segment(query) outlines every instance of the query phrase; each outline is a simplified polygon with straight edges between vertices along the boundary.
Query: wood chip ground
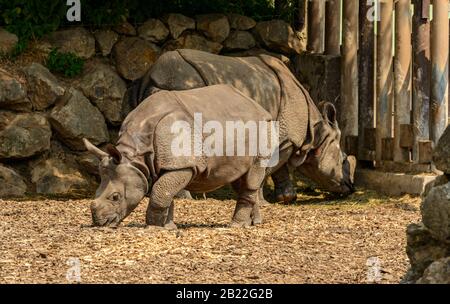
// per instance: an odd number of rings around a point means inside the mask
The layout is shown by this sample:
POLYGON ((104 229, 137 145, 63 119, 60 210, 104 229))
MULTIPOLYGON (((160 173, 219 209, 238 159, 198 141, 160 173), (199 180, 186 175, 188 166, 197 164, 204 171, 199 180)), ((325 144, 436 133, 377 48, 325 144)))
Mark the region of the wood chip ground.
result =
POLYGON ((405 231, 408 224, 419 221, 419 199, 407 196, 395 198, 382 197, 375 193, 359 191, 344 200, 334 200, 317 194, 300 196, 296 204, 288 205, 274 204, 263 208, 264 224, 246 229, 232 229, 227 227, 234 208, 234 200, 180 200, 176 201, 175 220, 179 227, 178 231, 166 231, 145 228, 146 198, 118 229, 92 228, 89 208, 90 200, 56 200, 0 201, 0 283, 66 283, 74 261, 79 261, 81 283, 367 283, 370 259, 376 258, 380 265, 381 283, 398 283, 407 270, 408 260, 405 253, 406 237, 405 231))

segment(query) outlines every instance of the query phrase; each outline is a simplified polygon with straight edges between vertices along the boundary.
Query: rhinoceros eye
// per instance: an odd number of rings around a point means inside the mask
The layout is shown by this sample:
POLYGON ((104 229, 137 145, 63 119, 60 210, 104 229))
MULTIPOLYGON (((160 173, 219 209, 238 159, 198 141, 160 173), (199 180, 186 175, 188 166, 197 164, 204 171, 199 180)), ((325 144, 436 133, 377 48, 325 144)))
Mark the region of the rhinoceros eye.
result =
POLYGON ((114 202, 116 202, 120 201, 121 198, 121 194, 117 192, 114 192, 113 195, 112 193, 108 199, 114 202))

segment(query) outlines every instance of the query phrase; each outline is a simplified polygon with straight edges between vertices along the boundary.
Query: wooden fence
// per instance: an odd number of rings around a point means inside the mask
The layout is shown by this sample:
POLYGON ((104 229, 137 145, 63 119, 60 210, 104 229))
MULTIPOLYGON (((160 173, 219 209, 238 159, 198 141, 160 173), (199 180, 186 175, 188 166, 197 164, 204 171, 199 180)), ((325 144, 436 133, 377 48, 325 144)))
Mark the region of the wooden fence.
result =
POLYGON ((402 164, 414 168, 430 168, 432 149, 448 124, 448 81, 449 35, 448 0, 367 0, 309 0, 308 5, 308 51, 315 54, 341 55, 341 125, 343 144, 348 153, 357 155, 360 161, 374 164, 378 167, 383 167, 402 164))

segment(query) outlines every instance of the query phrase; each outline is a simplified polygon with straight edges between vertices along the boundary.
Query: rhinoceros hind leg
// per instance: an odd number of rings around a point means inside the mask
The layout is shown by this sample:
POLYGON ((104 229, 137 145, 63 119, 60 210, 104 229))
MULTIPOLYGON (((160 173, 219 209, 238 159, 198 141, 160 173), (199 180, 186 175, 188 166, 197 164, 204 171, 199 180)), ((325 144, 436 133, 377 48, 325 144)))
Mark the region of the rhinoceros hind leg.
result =
POLYGON ((147 225, 163 227, 167 229, 176 229, 176 226, 173 221, 174 205, 173 200, 174 196, 188 185, 192 177, 192 171, 189 169, 182 169, 184 170, 171 171, 164 173, 155 183, 152 188, 150 196, 150 202, 146 214, 146 221, 147 225))
POLYGON ((262 185, 258 192, 258 204, 261 208, 262 207, 270 205, 270 202, 269 202, 264 198, 263 187, 262 185))
POLYGON ((277 202, 291 203, 297 199, 297 195, 289 176, 289 170, 286 164, 279 169, 271 175, 275 186, 275 197, 277 202))
POLYGON ((191 194, 188 190, 184 190, 184 189, 182 190, 176 194, 175 198, 182 199, 187 199, 192 200, 193 198, 191 194))
POLYGON ((242 191, 236 204, 236 205, 232 221, 230 226, 238 228, 247 227, 253 225, 257 225, 262 223, 262 219, 257 201, 258 194, 258 190, 254 191, 242 191))
MULTIPOLYGON (((263 192, 263 186, 265 183, 264 181, 263 183, 259 190, 258 191, 257 200, 256 200, 258 205, 261 207, 262 207, 270 205, 270 203, 266 200, 265 200, 263 192)), ((241 181, 239 178, 238 180, 232 183, 231 184, 234 191, 239 194, 241 186, 240 185, 241 181)))

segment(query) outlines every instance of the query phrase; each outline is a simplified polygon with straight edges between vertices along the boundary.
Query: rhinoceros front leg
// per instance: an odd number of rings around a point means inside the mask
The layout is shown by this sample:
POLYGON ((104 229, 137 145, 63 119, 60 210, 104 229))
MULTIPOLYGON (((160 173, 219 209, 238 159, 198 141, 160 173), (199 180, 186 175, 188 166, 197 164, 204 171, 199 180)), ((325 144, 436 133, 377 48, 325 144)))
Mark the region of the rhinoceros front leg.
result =
POLYGON ((281 201, 285 203, 289 203, 296 200, 297 196, 291 180, 289 174, 288 166, 285 164, 271 175, 275 188, 275 196, 277 201, 281 201))
POLYGON ((147 225, 158 226, 168 229, 175 229, 177 228, 173 221, 173 217, 174 205, 173 200, 174 196, 188 185, 192 177, 192 171, 189 169, 182 169, 184 170, 170 171, 163 174, 155 183, 152 188, 150 196, 150 202, 146 214, 146 221, 147 225))

